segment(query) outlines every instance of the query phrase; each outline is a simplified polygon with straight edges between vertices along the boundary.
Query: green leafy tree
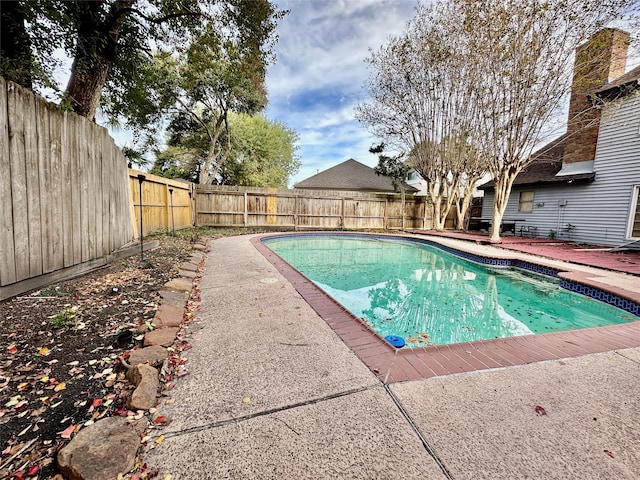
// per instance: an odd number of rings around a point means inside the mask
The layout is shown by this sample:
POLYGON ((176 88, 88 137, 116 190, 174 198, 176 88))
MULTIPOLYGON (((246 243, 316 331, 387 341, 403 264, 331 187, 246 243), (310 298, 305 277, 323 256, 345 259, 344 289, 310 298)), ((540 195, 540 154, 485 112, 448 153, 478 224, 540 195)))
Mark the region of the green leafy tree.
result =
POLYGON ((153 91, 148 89, 154 78, 145 76, 153 54, 157 49, 179 53, 193 43, 193 39, 207 31, 225 32, 228 37, 244 38, 244 47, 259 51, 276 39, 272 34, 277 20, 285 13, 278 12, 268 0, 182 0, 178 2, 163 0, 98 0, 94 1, 38 0, 24 0, 2 5, 3 59, 1 63, 2 74, 27 85, 32 78, 35 87, 55 87, 54 73, 60 63, 53 51, 61 46, 73 61, 67 86, 62 96, 64 104, 80 115, 93 119, 99 106, 111 121, 116 123, 134 112, 147 110, 153 103, 146 102, 153 91), (8 41, 4 38, 13 35, 8 41))
POLYGON ((402 225, 402 231, 405 227, 406 180, 411 167, 406 164, 403 160, 404 154, 393 156, 384 155, 385 143, 372 146, 369 150, 370 153, 378 155, 378 164, 374 168, 374 172, 378 175, 387 176, 391 179, 395 189, 401 193, 402 225))
MULTIPOLYGON (((265 7, 262 21, 252 22, 236 32, 220 30, 211 26, 199 34, 183 52, 158 51, 144 73, 145 78, 154 80, 147 90, 151 93, 139 105, 143 107, 130 115, 132 125, 148 132, 147 138, 152 142, 158 135, 156 130, 165 114, 170 115, 174 133, 178 135, 190 134, 195 141, 204 139, 205 149, 201 141, 196 142, 200 149, 201 161, 198 167, 198 183, 203 184, 212 184, 219 181, 221 168, 229 156, 231 146, 228 119, 229 112, 253 114, 263 109, 267 101, 264 83, 267 65, 271 57, 270 41, 275 24, 269 21, 273 11, 265 7)), ((270 6, 266 0, 257 0, 246 4, 253 7, 260 2, 270 6)))
POLYGON ((229 157, 221 172, 222 183, 234 185, 269 187, 282 187, 286 188, 290 177, 298 171, 300 164, 296 143, 299 137, 296 133, 281 123, 271 121, 260 115, 252 116, 244 114, 231 115, 229 119, 231 146, 229 157))
MULTIPOLYGON (((253 116, 229 113, 228 120, 229 130, 224 132, 219 139, 220 144, 229 144, 229 151, 226 162, 220 168, 216 183, 235 185, 271 187, 286 187, 290 176, 296 173, 300 164, 296 151, 297 134, 279 122, 272 122, 259 115, 253 116)), ((156 160, 151 173, 172 178, 182 178, 193 181, 198 181, 200 169, 204 163, 209 147, 208 137, 195 121, 187 117, 174 118, 169 128, 168 148, 156 154, 156 160)))

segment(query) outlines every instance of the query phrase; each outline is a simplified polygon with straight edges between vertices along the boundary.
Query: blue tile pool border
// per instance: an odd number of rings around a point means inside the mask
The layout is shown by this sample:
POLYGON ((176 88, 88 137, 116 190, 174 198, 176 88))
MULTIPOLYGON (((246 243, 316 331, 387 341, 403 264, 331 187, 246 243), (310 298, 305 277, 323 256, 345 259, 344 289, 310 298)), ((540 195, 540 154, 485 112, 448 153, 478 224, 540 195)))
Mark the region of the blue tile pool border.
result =
MULTIPOLYGON (((484 256, 456 249, 428 239, 382 234, 368 234, 333 232, 316 232, 312 233, 293 233, 260 237, 260 241, 267 246, 269 241, 282 238, 301 237, 314 237, 343 236, 351 238, 403 241, 430 246, 464 259, 483 265, 505 268, 516 268, 558 279, 560 274, 563 270, 517 259, 507 259, 484 256)), ((612 293, 594 287, 570 280, 561 279, 560 286, 564 289, 590 297, 621 309, 636 316, 640 317, 640 304, 612 293)))

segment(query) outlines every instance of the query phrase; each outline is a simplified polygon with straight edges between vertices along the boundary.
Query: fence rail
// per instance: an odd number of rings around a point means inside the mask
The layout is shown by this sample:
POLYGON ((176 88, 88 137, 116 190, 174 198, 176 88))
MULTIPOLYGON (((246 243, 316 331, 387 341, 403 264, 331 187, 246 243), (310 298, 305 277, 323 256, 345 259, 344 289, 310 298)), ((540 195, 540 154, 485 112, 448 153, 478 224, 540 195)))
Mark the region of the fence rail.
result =
MULTIPOLYGON (((355 192, 310 191, 214 186, 196 186, 196 220, 198 225, 221 227, 272 227, 294 229, 402 229, 402 203, 400 195, 370 194, 355 192)), ((422 197, 408 197, 404 206, 405 228, 431 228, 430 209, 424 207, 428 205, 422 197)))

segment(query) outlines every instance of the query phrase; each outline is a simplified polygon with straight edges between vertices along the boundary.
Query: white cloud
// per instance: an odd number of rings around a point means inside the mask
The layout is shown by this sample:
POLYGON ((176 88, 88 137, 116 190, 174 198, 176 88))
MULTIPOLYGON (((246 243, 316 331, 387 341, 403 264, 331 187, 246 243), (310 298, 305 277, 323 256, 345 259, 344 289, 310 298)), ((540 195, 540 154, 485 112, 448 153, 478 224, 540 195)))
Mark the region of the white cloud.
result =
POLYGON ((376 50, 392 36, 402 33, 407 21, 412 18, 417 4, 417 0, 276 0, 278 7, 292 11, 278 26, 279 42, 276 47, 277 63, 270 67, 267 80, 270 102, 267 112, 268 117, 281 121, 301 135, 299 145, 302 164, 300 171, 292 180, 292 184, 351 157, 373 167, 377 161, 367 150, 375 140, 354 118, 354 106, 365 98, 364 84, 369 74, 365 60, 370 56, 370 50, 376 50))

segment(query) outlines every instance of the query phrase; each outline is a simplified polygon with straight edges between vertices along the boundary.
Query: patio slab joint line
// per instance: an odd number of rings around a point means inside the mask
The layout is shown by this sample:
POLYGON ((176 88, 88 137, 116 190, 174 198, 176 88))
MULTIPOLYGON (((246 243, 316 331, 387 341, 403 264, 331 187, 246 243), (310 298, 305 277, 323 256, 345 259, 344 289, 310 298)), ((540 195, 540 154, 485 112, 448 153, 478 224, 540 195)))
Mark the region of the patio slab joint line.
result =
POLYGON ((640 365, 640 361, 637 360, 633 358, 631 358, 627 356, 622 352, 615 350, 617 351, 613 352, 625 359, 637 364, 640 365))
POLYGON ((388 394, 410 426, 418 437, 427 452, 431 456, 448 480, 454 480, 454 478, 435 451, 429 444, 420 431, 417 426, 404 408, 399 400, 390 389, 389 385, 385 384, 384 387, 388 394))
POLYGON ((262 411, 247 415, 214 422, 202 425, 164 434, 164 438, 170 438, 192 433, 198 432, 214 428, 235 424, 264 416, 305 406, 317 404, 324 401, 335 399, 362 392, 375 388, 379 388, 380 384, 374 384, 328 395, 321 397, 262 411))

